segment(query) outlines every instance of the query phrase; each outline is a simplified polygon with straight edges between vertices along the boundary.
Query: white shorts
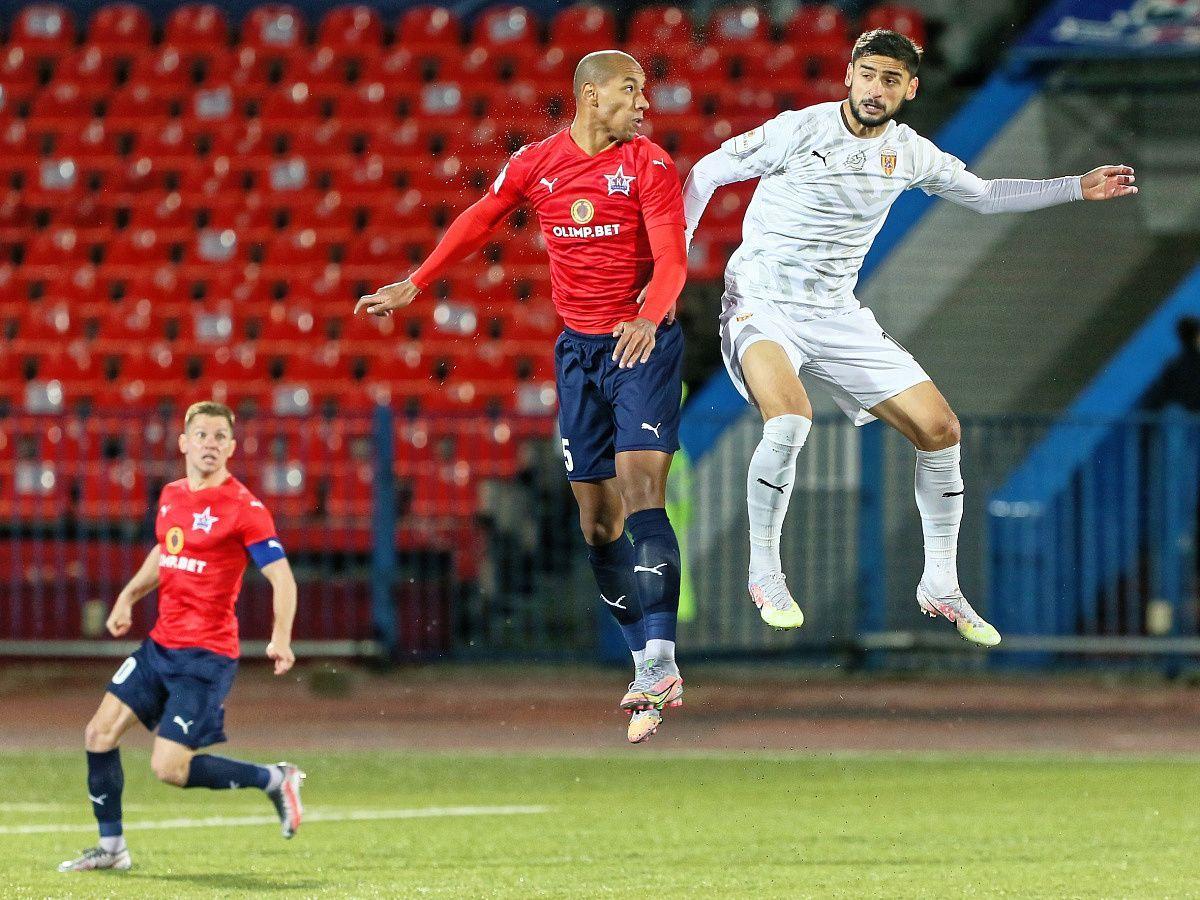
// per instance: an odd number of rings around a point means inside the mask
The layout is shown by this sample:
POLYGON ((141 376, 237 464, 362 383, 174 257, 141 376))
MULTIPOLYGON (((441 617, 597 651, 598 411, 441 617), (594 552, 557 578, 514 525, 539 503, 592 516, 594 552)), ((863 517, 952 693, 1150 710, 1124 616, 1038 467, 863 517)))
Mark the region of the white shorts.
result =
POLYGON ((722 355, 729 374, 739 392, 753 404, 741 370, 741 358, 748 348, 759 341, 768 341, 778 344, 787 354, 797 372, 803 371, 827 385, 836 403, 858 426, 875 419, 867 410, 919 383, 931 380, 913 356, 880 327, 870 309, 860 308, 838 316, 816 319, 792 319, 786 306, 752 298, 733 298, 725 294, 720 329, 722 355))

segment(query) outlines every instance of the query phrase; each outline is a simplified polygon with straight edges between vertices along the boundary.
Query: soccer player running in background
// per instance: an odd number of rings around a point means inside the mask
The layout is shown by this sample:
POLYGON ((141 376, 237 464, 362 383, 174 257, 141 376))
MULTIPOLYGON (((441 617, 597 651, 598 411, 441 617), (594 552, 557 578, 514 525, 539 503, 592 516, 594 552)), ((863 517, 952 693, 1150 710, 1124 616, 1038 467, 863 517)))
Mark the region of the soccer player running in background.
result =
POLYGON ((893 202, 907 189, 916 187, 982 213, 1029 211, 1082 199, 1102 200, 1136 194, 1132 167, 1102 166, 1080 176, 1043 180, 984 180, 965 170, 964 164, 892 118, 917 93, 921 49, 908 38, 889 30, 865 32, 855 43, 845 75, 848 99, 787 112, 729 141, 697 163, 684 187, 689 242, 714 191, 722 185, 760 177, 743 222, 743 243, 728 262, 720 330, 723 359, 736 388, 763 414, 764 432, 748 467, 747 494, 750 540, 749 591, 765 622, 781 629, 801 626, 804 616, 785 585, 778 544, 795 477, 796 460, 811 427, 812 409, 798 374, 801 369, 828 387, 838 405, 858 426, 878 417, 902 433, 916 448, 915 494, 924 536, 925 568, 916 593, 922 611, 949 619, 965 639, 988 647, 1000 642, 1000 634, 974 611, 960 590, 955 557, 965 489, 960 472, 960 424, 944 398, 912 356, 886 333, 853 295, 859 269, 893 202))
POLYGON ((566 326, 554 349, 563 456, 602 601, 619 624, 635 662, 635 679, 619 705, 631 713, 627 739, 636 744, 651 736, 662 721, 662 707, 682 705, 683 682, 674 659, 680 576, 678 542, 664 509, 667 474, 678 443, 683 337, 673 309, 686 278, 683 209, 678 175, 669 154, 637 132, 648 107, 643 70, 634 58, 620 51, 600 51, 583 57, 573 78, 577 114, 569 128, 515 151, 485 196, 452 222, 436 249, 408 278, 360 298, 354 311, 386 316, 407 305, 455 263, 481 247, 512 210, 525 203, 536 211, 548 251, 553 301, 566 326))
POLYGON ((304 774, 292 764, 258 765, 196 751, 225 740, 223 703, 236 673, 239 653, 238 628, 234 610, 248 555, 273 586, 274 627, 266 652, 279 676, 292 668, 291 631, 296 605, 296 584, 269 511, 226 468, 234 449, 233 413, 223 404, 202 401, 188 408, 178 448, 185 459, 186 477, 163 487, 156 512, 156 545, 116 600, 105 625, 115 638, 130 631, 133 604, 158 587, 158 619, 148 638, 117 670, 85 732, 89 798, 99 825, 100 845, 59 866, 59 872, 131 868, 131 858, 122 830, 123 772, 118 745, 124 733, 138 721, 155 734, 150 766, 160 781, 177 787, 214 789, 257 788, 264 791, 277 809, 285 839, 293 836, 302 819, 300 789, 304 774))

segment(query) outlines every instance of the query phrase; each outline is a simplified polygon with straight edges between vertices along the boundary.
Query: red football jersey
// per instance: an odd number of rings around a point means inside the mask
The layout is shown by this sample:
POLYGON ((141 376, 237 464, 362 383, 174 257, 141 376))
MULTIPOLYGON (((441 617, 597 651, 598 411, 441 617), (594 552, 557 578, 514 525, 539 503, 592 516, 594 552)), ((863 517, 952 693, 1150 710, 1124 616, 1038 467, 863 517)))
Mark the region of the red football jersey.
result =
POLYGON ((201 647, 231 658, 239 657, 238 629, 234 609, 248 559, 246 547, 277 536, 270 512, 233 476, 219 485, 193 492, 186 478, 167 484, 161 492, 156 520, 156 534, 160 549, 158 601, 158 617, 150 638, 168 649, 201 647))
POLYGON ((644 136, 612 146, 594 156, 587 155, 565 129, 545 140, 525 146, 513 154, 490 188, 499 200, 513 207, 526 204, 536 211, 549 254, 552 295, 557 311, 569 327, 585 333, 610 333, 616 324, 638 316, 637 298, 649 280, 654 264, 646 229, 666 224, 685 226, 680 179, 670 155, 644 136))

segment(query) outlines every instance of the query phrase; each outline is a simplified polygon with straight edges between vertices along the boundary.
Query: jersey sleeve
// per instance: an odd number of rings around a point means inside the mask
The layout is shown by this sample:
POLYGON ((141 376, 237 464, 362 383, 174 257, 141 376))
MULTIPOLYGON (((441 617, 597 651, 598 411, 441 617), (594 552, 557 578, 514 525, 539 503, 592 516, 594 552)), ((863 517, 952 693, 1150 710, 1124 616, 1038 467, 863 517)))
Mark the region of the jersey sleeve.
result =
POLYGON ((922 189, 927 195, 939 194, 955 185, 960 175, 966 168, 965 163, 953 155, 943 151, 926 138, 919 137, 914 146, 914 175, 909 187, 922 189))
POLYGON ((501 168, 490 189, 491 194, 510 208, 515 208, 524 202, 530 171, 528 153, 530 145, 525 145, 514 152, 501 168))
POLYGON ((759 126, 723 142, 720 148, 731 174, 737 174, 737 180, 748 180, 781 170, 793 153, 797 150, 802 137, 802 129, 794 113, 784 113, 759 126))
POLYGON ((681 182, 674 162, 665 151, 651 144, 641 174, 643 181, 640 196, 643 219, 647 230, 663 225, 676 225, 682 230, 685 224, 681 182))
POLYGON ((249 547, 267 540, 276 537, 276 528, 271 514, 262 503, 251 495, 247 495, 239 514, 237 534, 244 546, 249 547))

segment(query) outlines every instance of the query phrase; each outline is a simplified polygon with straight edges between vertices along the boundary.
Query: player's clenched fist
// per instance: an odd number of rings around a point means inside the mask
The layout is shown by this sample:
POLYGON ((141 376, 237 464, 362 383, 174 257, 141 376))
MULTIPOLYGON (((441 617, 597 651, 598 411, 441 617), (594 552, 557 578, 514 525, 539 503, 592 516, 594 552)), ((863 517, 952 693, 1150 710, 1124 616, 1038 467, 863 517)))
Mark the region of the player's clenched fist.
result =
POLYGON ((383 317, 390 315, 394 310, 405 307, 412 302, 419 290, 409 279, 384 286, 372 293, 361 297, 356 303, 355 314, 364 311, 372 315, 383 317))
POLYGON ((295 661, 295 656, 289 644, 271 641, 266 648, 266 654, 274 663, 274 674, 278 676, 284 674, 291 669, 295 661))
POLYGON ((106 621, 106 628, 113 637, 121 637, 129 631, 131 626, 131 605, 118 597, 106 621))
POLYGON ((613 361, 618 361, 619 368, 631 368, 635 365, 647 361, 655 345, 656 325, 649 320, 641 317, 629 321, 617 323, 612 336, 619 338, 612 354, 613 361))

